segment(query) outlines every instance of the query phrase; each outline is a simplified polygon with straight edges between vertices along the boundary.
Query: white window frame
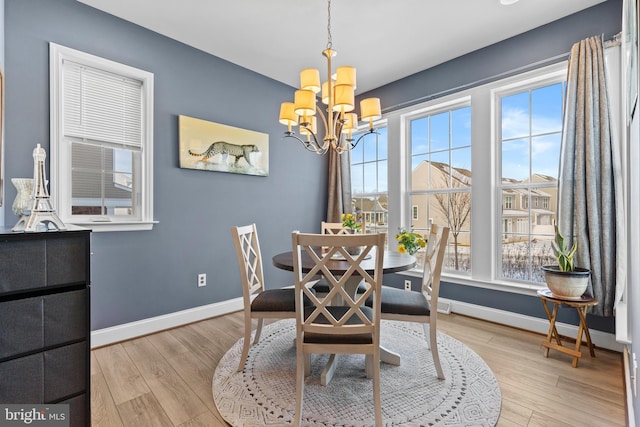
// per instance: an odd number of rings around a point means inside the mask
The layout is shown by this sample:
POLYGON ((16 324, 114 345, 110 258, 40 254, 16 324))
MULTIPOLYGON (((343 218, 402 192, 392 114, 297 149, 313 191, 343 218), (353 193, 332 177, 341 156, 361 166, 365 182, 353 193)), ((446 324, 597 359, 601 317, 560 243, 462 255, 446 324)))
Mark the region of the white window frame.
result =
MULTIPOLYGON (((512 86, 520 86, 525 82, 533 82, 547 80, 552 73, 566 76, 567 62, 563 61, 555 64, 490 83, 443 96, 439 98, 387 113, 382 117, 387 121, 389 148, 389 230, 395 229, 403 224, 410 223, 411 213, 411 202, 409 182, 411 172, 408 119, 426 111, 446 108, 466 102, 470 102, 472 110, 472 164, 473 176, 471 230, 471 248, 472 270, 471 274, 461 274, 449 271, 443 272, 442 277, 444 281, 483 288, 507 291, 527 295, 535 295, 537 290, 545 286, 526 282, 505 281, 497 278, 497 256, 501 246, 503 224, 499 222, 498 213, 501 209, 502 197, 497 191, 500 181, 497 169, 500 159, 496 144, 501 133, 497 127, 499 108, 494 101, 496 92, 512 86), (397 147, 393 141, 399 141, 397 147), (487 217, 491 218, 488 226, 487 217)), ((420 277, 422 272, 415 269, 397 274, 420 277)))
POLYGON ((130 231, 151 230, 155 222, 153 218, 153 103, 154 77, 151 73, 50 42, 50 141, 51 198, 54 207, 63 222, 90 228, 94 231, 130 231), (71 210, 72 201, 71 194, 71 143, 63 139, 63 122, 62 63, 67 60, 115 74, 142 81, 144 115, 142 124, 141 163, 138 189, 140 197, 135 202, 136 209, 140 209, 140 215, 133 220, 130 216, 125 219, 114 216, 72 215, 71 210))
MULTIPOLYGON (((385 231, 388 235, 391 228, 388 227, 388 219, 386 227, 378 225, 379 211, 373 211, 369 213, 364 213, 363 220, 365 224, 372 222, 373 224, 365 229, 365 233, 371 233, 385 231)), ((383 196, 389 197, 389 190, 387 185, 387 191, 383 192, 378 191, 374 192, 364 192, 360 194, 351 193, 352 201, 354 204, 356 198, 373 198, 377 199, 383 196)), ((366 130, 368 129, 360 128, 353 133, 354 140, 358 140, 362 135, 366 135, 358 144, 363 144, 367 143, 368 138, 376 138, 376 143, 377 141, 378 135, 367 135, 366 130)), ((391 155, 389 152, 389 131, 387 128, 387 183, 389 182, 389 156, 391 155)), ((388 127, 385 120, 381 120, 374 122, 374 128, 378 130, 388 127)), ((357 162, 360 164, 375 164, 377 169, 381 161, 376 151, 376 159, 365 162, 357 162)), ((349 167, 351 168, 353 162, 350 151, 349 156, 349 167)))

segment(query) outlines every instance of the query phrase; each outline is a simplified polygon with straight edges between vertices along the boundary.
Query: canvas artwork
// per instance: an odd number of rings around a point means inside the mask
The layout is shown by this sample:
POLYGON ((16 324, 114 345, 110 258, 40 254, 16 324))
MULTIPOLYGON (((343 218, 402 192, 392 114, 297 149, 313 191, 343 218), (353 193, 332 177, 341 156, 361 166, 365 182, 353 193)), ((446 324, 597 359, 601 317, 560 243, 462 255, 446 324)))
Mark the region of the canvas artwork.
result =
POLYGON ((268 154, 268 134, 239 128, 181 115, 179 115, 179 125, 180 167, 185 168, 211 171, 235 173, 262 176, 267 176, 269 163, 268 154))

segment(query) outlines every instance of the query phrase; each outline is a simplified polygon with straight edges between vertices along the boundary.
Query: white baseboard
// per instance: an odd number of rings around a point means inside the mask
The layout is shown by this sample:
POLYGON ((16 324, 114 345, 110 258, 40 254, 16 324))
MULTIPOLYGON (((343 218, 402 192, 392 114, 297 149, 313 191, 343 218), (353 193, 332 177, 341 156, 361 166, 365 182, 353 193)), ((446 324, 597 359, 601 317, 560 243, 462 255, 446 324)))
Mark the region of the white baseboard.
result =
MULTIPOLYGON (((129 323, 92 331, 91 336, 91 347, 95 348, 180 326, 209 318, 219 316, 244 309, 242 298, 234 299, 129 323)), ((439 312, 449 311, 477 318, 544 334, 548 332, 549 324, 547 320, 511 312, 448 299, 439 298, 439 312)), ((623 345, 617 342, 614 334, 607 333, 595 330, 590 330, 591 337, 594 344, 599 347, 622 352, 623 345)), ((577 326, 560 323, 556 323, 558 333, 574 338, 577 334, 577 326)))
MULTIPOLYGON (((497 323, 515 327, 535 332, 541 333, 546 335, 549 329, 549 321, 547 320, 483 306, 471 304, 454 300, 441 298, 438 300, 449 304, 452 312, 461 314, 497 323)), ((593 343, 598 347, 620 352, 623 350, 623 345, 616 341, 615 334, 590 329, 590 333, 593 343)), ((556 322, 556 328, 561 335, 576 338, 578 329, 578 326, 556 322)))
POLYGON ((243 309, 243 298, 239 297, 234 299, 211 304, 142 320, 97 330, 91 332, 91 348, 95 348, 134 338, 187 324, 237 311, 243 309))

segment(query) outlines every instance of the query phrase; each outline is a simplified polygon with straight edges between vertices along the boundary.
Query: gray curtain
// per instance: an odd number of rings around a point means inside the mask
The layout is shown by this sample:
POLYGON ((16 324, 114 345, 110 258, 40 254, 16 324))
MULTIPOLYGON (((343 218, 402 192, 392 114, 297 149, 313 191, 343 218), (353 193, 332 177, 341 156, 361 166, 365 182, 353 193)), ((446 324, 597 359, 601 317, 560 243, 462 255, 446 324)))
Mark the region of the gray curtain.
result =
POLYGON ((350 169, 350 150, 342 154, 338 154, 331 148, 328 153, 329 158, 328 183, 328 195, 327 222, 340 222, 340 214, 352 212, 350 169))
POLYGON ((613 144, 605 79, 603 47, 600 37, 592 37, 575 44, 571 50, 567 81, 567 88, 560 161, 558 203, 558 226, 565 237, 577 239, 576 266, 591 269, 591 278, 588 290, 600 303, 592 309, 593 314, 612 317, 615 298, 616 264, 616 185, 622 185, 614 179, 613 144))

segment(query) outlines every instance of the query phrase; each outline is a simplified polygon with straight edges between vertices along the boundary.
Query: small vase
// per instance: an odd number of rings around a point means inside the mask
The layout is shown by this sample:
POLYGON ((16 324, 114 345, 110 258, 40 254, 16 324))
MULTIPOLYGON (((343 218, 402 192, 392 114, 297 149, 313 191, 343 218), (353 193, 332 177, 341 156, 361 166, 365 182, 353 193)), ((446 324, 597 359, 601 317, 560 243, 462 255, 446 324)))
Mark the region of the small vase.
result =
POLYGON ((31 206, 31 198, 33 191, 33 182, 34 182, 32 178, 12 178, 11 181, 17 190, 17 194, 13 202, 12 207, 13 212, 16 216, 20 217, 26 213, 24 212, 30 210, 31 206))
MULTIPOLYGON (((353 247, 345 247, 346 251, 351 255, 357 256, 358 255, 362 252, 362 247, 360 246, 355 246, 353 247)), ((357 230, 349 228, 347 231, 348 234, 357 234, 358 232, 357 230)))
POLYGON ((345 248, 347 252, 351 255, 357 256, 358 255, 362 252, 362 246, 355 246, 353 247, 347 247, 345 248))

